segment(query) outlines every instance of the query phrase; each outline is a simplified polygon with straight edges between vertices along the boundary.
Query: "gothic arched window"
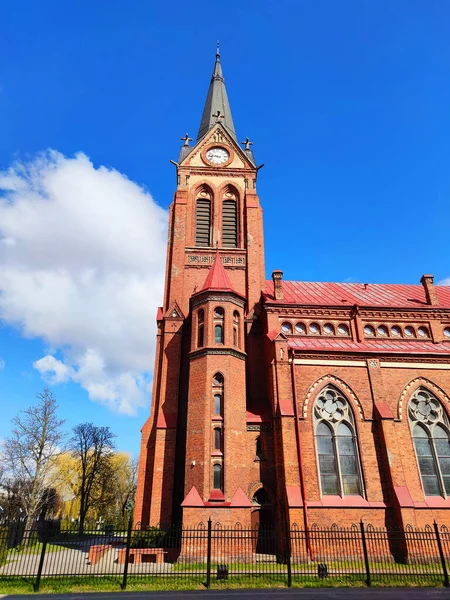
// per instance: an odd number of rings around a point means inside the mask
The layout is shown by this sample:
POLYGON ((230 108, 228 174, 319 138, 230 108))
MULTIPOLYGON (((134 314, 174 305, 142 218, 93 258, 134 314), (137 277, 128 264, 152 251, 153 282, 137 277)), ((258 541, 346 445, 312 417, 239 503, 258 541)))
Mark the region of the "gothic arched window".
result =
POLYGON ((197 198, 196 203, 196 218, 195 241, 195 245, 198 247, 209 247, 211 244, 211 202, 210 193, 207 191, 201 191, 201 197, 197 198))
POLYGON ((321 489, 323 495, 363 495, 362 477, 353 414, 348 402, 340 392, 329 385, 318 396, 314 405, 315 434, 321 489))
POLYGON ((425 496, 441 496, 446 497, 450 495, 450 436, 449 419, 440 402, 427 390, 419 388, 413 395, 409 403, 408 416, 425 496))

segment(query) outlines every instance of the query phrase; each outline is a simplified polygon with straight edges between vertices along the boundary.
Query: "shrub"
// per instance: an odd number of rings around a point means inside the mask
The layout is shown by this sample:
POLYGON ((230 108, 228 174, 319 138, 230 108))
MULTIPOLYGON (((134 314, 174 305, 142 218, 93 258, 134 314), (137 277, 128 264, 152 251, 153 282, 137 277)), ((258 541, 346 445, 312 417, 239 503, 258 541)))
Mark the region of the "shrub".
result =
POLYGON ((132 535, 131 544, 131 548, 150 548, 161 547, 165 536, 165 532, 160 529, 156 527, 148 527, 144 530, 135 532, 132 535))
POLYGON ((8 531, 6 527, 1 527, 0 530, 0 566, 1 566, 6 563, 7 554, 8 554, 7 531, 8 531))

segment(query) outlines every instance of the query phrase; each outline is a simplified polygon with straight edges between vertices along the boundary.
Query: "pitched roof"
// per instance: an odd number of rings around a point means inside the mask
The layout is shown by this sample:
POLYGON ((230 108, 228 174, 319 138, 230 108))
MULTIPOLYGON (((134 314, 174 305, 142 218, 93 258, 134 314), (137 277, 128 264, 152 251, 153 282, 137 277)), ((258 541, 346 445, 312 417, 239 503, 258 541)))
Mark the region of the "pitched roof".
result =
POLYGON ((232 285, 223 265, 219 252, 216 253, 214 262, 209 271, 202 288, 196 293, 201 293, 205 291, 218 291, 231 292, 237 294, 232 285))
POLYGON ((236 136, 226 89, 221 67, 219 50, 217 49, 216 54, 216 58, 213 72, 198 133, 197 142, 219 121, 232 137, 236 140, 236 136), (217 115, 217 111, 220 111, 220 115, 224 118, 217 119, 214 115, 217 115))
POLYGON ((288 344, 291 349, 298 351, 330 351, 342 353, 348 352, 355 353, 364 353, 422 355, 439 355, 450 356, 450 342, 442 342, 437 344, 430 341, 408 340, 392 340, 388 339, 384 340, 376 339, 359 342, 344 338, 337 339, 317 338, 300 338, 290 338, 288 344))
MULTIPOLYGON (((275 301, 273 280, 267 280, 263 295, 266 301, 279 304, 322 305, 333 306, 350 306, 356 304, 360 306, 407 307, 414 308, 431 307, 426 301, 423 285, 342 283, 324 282, 282 281, 284 299, 275 301)), ((434 286, 439 301, 438 308, 450 308, 450 286, 434 286)))

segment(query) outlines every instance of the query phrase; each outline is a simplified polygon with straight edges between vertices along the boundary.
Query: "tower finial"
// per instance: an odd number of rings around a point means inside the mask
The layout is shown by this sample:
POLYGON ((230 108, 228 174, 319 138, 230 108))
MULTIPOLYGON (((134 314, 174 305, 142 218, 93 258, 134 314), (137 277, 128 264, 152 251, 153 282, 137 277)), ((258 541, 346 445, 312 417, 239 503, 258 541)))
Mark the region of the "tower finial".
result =
POLYGON ((213 71, 198 133, 197 142, 218 122, 217 111, 220 111, 220 115, 221 123, 230 134, 236 141, 236 136, 229 103, 225 86, 220 58, 220 49, 219 40, 216 43, 216 56, 213 71))

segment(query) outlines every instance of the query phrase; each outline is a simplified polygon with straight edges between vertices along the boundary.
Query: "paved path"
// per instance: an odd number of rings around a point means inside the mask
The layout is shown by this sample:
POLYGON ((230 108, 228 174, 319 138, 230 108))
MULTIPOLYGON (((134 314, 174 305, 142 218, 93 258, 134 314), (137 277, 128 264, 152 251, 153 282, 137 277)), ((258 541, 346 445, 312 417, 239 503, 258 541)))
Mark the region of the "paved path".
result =
MULTIPOLYGON (((233 598, 248 598, 248 600, 256 600, 260 598, 266 598, 272 600, 287 600, 296 598, 300 600, 439 600, 450 597, 449 588, 323 588, 321 589, 286 589, 282 590, 274 589, 233 590, 223 591, 213 590, 193 591, 155 592, 134 592, 100 593, 38 595, 39 600, 80 600, 86 598, 90 600, 195 600, 205 599, 218 600, 233 600, 233 598)), ((13 596, 0 596, 2 598, 9 598, 13 600, 30 600, 30 595, 15 595, 13 596)))

